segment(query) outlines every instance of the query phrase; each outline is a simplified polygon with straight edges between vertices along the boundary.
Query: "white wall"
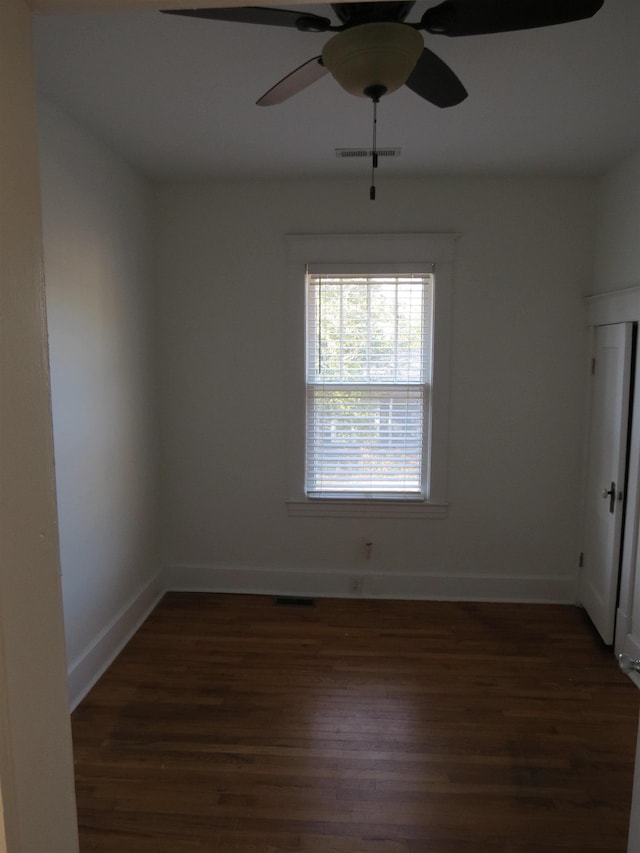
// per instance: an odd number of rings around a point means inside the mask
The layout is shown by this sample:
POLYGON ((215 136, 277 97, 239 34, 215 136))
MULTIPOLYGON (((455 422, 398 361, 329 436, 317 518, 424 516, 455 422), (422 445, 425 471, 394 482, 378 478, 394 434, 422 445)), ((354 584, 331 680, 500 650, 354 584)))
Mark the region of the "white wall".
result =
POLYGON ((72 699, 76 699, 158 595, 156 538, 157 454, 153 334, 152 251, 150 225, 151 188, 123 162, 51 104, 40 103, 41 151, 45 268, 50 343, 54 433, 65 622, 72 699))
POLYGON ((640 150, 604 176, 601 182, 598 210, 598 224, 594 281, 594 292, 599 293, 622 289, 640 284, 640 150))
POLYGON ((369 202, 365 175, 353 182, 224 182, 165 186, 158 194, 158 251, 162 292, 161 351, 163 451, 162 458, 164 555, 170 583, 176 586, 299 592, 346 592, 346 572, 374 575, 368 590, 377 594, 573 600, 579 539, 580 436, 582 430, 585 342, 581 297, 591 290, 596 184, 587 180, 380 180, 377 202, 369 202), (386 232, 459 231, 455 266, 449 510, 446 521, 289 518, 286 512, 286 289, 283 236, 288 233, 386 232), (365 562, 362 541, 374 540, 373 560, 365 562))

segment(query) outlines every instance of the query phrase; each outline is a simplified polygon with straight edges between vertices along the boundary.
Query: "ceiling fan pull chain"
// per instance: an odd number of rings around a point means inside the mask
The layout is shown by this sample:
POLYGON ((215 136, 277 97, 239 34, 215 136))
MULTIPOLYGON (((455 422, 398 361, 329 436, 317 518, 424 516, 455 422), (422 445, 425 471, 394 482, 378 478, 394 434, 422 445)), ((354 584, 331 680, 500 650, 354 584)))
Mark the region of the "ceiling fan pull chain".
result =
POLYGON ((378 165, 377 140, 377 107, 379 100, 378 98, 372 98, 373 106, 373 128, 372 151, 371 183, 369 196, 370 200, 375 200, 376 196, 376 189, 374 180, 375 170, 378 165))

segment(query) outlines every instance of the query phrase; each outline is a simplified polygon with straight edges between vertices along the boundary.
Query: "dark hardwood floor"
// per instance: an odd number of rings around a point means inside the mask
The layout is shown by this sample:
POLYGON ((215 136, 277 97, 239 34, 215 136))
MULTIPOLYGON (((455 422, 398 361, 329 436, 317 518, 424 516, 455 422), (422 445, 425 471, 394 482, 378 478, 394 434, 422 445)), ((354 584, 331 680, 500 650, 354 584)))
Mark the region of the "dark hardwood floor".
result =
POLYGON ((315 607, 276 606, 269 597, 170 593, 73 715, 78 807, 82 853, 280 853, 594 853, 624 853, 626 843, 640 694, 598 640, 581 610, 564 606, 346 600, 318 600, 315 607))

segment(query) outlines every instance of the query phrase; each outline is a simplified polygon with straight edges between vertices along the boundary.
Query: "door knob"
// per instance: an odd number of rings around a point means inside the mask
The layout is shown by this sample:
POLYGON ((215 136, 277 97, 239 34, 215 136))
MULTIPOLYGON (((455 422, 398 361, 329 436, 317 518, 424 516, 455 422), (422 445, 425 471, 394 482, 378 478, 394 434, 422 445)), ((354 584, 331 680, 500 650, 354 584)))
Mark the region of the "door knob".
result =
POLYGON ((618 661, 620 668, 624 673, 628 674, 631 672, 640 672, 640 660, 636 660, 631 658, 625 654, 618 654, 618 661))
POLYGON ((616 492, 615 486, 615 482, 611 482, 611 486, 610 489, 603 489, 602 493, 602 497, 605 498, 609 497, 609 512, 613 514, 615 510, 616 492))

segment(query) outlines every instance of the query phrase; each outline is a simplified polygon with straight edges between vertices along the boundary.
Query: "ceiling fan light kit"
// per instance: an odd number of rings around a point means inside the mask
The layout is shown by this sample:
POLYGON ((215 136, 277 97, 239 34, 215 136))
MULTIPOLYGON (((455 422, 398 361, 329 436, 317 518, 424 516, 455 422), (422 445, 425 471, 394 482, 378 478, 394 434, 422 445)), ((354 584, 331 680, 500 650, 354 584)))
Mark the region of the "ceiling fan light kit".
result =
POLYGON ((395 91, 406 83, 423 50, 423 38, 417 30, 405 24, 389 22, 376 22, 357 26, 334 35, 326 44, 322 52, 322 62, 340 86, 353 96, 372 97, 371 93, 388 94, 395 91))
POLYGON ((356 96, 370 98, 373 104, 372 181, 369 198, 376 199, 373 178, 378 161, 376 138, 377 106, 381 97, 405 85, 421 98, 440 108, 448 108, 461 103, 468 93, 454 71, 424 44, 421 30, 433 36, 461 37, 514 31, 569 23, 592 17, 602 6, 605 0, 446 0, 426 10, 418 22, 404 22, 414 6, 413 0, 365 0, 329 4, 339 23, 313 13, 267 7, 242 7, 164 10, 168 14, 252 24, 294 28, 300 32, 335 33, 325 45, 321 55, 312 58, 295 69, 268 90, 256 103, 261 106, 272 106, 281 103, 330 73, 343 89, 356 96))
POLYGON ((462 37, 536 28, 568 23, 591 17, 602 7, 604 0, 446 0, 427 9, 419 20, 404 22, 415 5, 414 0, 367 0, 329 4, 339 23, 314 13, 267 7, 244 6, 164 10, 166 14, 258 25, 293 28, 302 33, 337 33, 326 44, 321 56, 313 57, 286 75, 257 101, 260 106, 270 106, 279 104, 306 88, 329 72, 345 90, 355 95, 376 99, 405 85, 423 99, 440 108, 456 106, 467 97, 467 91, 453 70, 423 43, 421 30, 432 36, 462 37))

